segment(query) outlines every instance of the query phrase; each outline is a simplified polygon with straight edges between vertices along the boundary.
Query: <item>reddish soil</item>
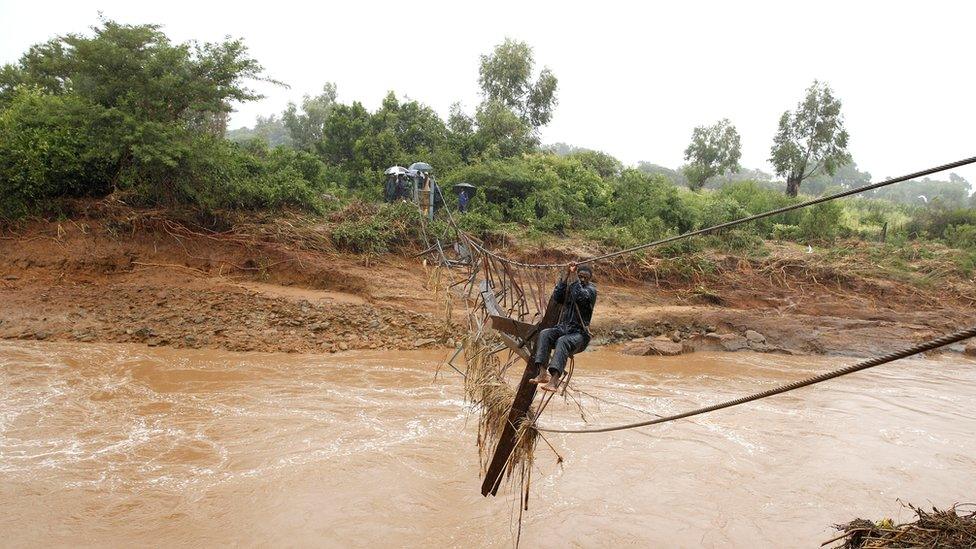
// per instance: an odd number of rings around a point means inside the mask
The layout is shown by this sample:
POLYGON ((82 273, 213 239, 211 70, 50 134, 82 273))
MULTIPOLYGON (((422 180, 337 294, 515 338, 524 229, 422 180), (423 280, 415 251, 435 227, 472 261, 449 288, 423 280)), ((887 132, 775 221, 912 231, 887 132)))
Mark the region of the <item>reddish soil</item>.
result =
MULTIPOLYGON (((286 231, 274 221, 217 235, 168 222, 122 223, 114 215, 88 215, 61 222, 34 222, 4 231, 0 243, 0 338, 113 342, 255 351, 314 352, 370 348, 400 349, 427 346, 452 346, 461 333, 459 305, 454 307, 455 323, 446 322, 446 297, 432 289, 434 271, 407 255, 362 256, 341 254, 329 249, 321 227, 307 226, 286 231)), ((762 261, 718 256, 719 272, 678 280, 663 280, 651 262, 624 270, 598 267, 600 298, 594 319, 594 346, 610 345, 653 334, 692 339, 710 331, 740 334, 750 329, 764 334, 772 349, 791 352, 861 355, 883 352, 972 322, 972 302, 942 287, 927 291, 890 281, 849 276, 810 262, 799 248, 780 247, 762 261)), ((972 281, 961 281, 965 288, 976 288, 972 281)))

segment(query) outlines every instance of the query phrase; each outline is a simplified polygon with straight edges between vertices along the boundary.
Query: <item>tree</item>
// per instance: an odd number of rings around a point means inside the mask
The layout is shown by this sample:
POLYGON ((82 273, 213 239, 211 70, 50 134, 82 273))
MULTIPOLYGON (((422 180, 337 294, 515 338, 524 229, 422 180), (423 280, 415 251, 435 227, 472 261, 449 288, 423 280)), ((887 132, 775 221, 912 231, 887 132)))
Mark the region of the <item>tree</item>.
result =
POLYGON ((623 164, 616 158, 604 152, 586 149, 578 149, 566 156, 567 158, 579 160, 585 167, 597 173, 602 179, 608 179, 619 176, 623 170, 623 164))
POLYGON ((105 194, 116 154, 105 141, 103 109, 72 94, 54 95, 33 87, 22 87, 12 96, 6 108, 0 109, 0 219, 19 217, 36 209, 42 200, 51 196, 76 196, 105 194))
POLYGON ((623 170, 623 165, 618 159, 607 153, 586 148, 574 146, 563 142, 559 142, 544 147, 544 152, 556 155, 562 157, 569 157, 579 160, 583 165, 599 174, 603 179, 619 176, 623 170))
POLYGON ((736 129, 726 118, 710 126, 699 126, 694 129, 691 142, 685 152, 685 160, 691 161, 683 169, 692 190, 697 190, 702 187, 707 179, 716 175, 738 172, 739 168, 738 162, 741 156, 740 143, 740 137, 736 129))
POLYGON ((356 143, 370 133, 370 114, 360 102, 356 101, 352 105, 336 104, 331 110, 324 122, 321 139, 316 145, 316 150, 327 163, 340 165, 353 171, 360 167, 356 163, 357 159, 356 150, 356 143))
POLYGON ((490 158, 517 156, 529 151, 538 145, 538 139, 533 131, 532 127, 501 102, 496 100, 491 100, 481 104, 477 110, 475 118, 478 129, 476 133, 476 139, 482 156, 490 158))
POLYGON ((319 96, 312 97, 305 95, 302 101, 301 112, 294 103, 289 103, 282 116, 282 120, 289 133, 290 137, 296 148, 307 151, 313 151, 318 143, 322 140, 325 124, 336 103, 336 87, 334 83, 325 83, 319 96))
POLYGON ((787 186, 786 193, 790 196, 797 196, 801 182, 820 170, 831 177, 838 167, 851 162, 851 156, 847 150, 848 136, 841 113, 841 104, 827 84, 816 81, 807 89, 805 99, 798 104, 794 112, 785 111, 781 117, 771 152, 770 162, 774 165, 777 176, 786 177, 787 186))
POLYGON ((907 181, 900 184, 876 189, 869 191, 868 196, 914 205, 926 205, 935 206, 939 204, 955 207, 966 203, 971 191, 971 186, 968 180, 954 173, 950 173, 948 181, 926 177, 920 180, 907 181))
POLYGON ((271 147, 280 146, 293 147, 293 141, 290 133, 284 123, 283 119, 274 114, 267 117, 261 116, 257 116, 255 124, 253 128, 243 127, 230 130, 226 132, 226 138, 232 142, 241 143, 254 139, 259 139, 264 141, 271 147))
MULTIPOLYGON (((202 166, 212 165, 211 152, 228 150, 215 142, 223 137, 232 104, 262 97, 244 85, 249 80, 273 81, 263 76, 263 69, 239 39, 215 43, 172 43, 157 25, 126 25, 104 19, 91 36, 68 34, 34 46, 14 65, 7 65, 0 72, 0 106, 9 105, 23 87, 31 87, 45 94, 35 100, 46 109, 65 108, 64 123, 84 130, 104 153, 97 166, 110 166, 106 173, 60 174, 64 180, 89 182, 93 189, 138 188, 156 200, 175 201, 194 196, 211 183, 202 173, 202 166), (45 97, 65 97, 63 104, 45 97), (81 121, 82 113, 93 118, 81 121)), ((55 136, 67 135, 53 125, 43 126, 55 136)), ((45 156, 53 162, 57 157, 45 156)))
POLYGON ((669 182, 674 185, 679 186, 687 184, 687 177, 680 170, 676 170, 659 165, 646 161, 639 161, 636 170, 648 175, 661 175, 669 182))
POLYGON ((858 169, 856 162, 850 162, 837 168, 832 176, 825 173, 814 174, 805 181, 805 193, 814 196, 820 196, 829 189, 833 187, 844 189, 849 189, 870 184, 872 176, 869 172, 863 172, 858 169))
POLYGON ((456 102, 451 107, 449 117, 447 123, 447 143, 450 148, 458 153, 462 162, 467 163, 473 160, 477 153, 477 148, 475 128, 475 122, 473 118, 464 113, 460 104, 456 102))
POLYGON ((534 66, 533 49, 524 42, 506 38, 504 42, 496 46, 490 55, 482 55, 479 73, 479 80, 485 103, 497 103, 509 109, 534 130, 547 124, 551 119, 553 109, 557 102, 556 93, 558 81, 548 68, 543 68, 535 82, 531 81, 534 66))

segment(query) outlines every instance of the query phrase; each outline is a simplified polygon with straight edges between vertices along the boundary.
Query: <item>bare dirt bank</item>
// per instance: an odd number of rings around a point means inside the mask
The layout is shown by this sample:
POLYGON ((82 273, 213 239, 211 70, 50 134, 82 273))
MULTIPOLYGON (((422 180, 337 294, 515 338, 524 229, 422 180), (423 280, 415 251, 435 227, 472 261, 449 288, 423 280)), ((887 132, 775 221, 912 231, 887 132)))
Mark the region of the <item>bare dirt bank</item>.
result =
MULTIPOLYGON (((444 296, 433 290, 432 271, 410 255, 353 256, 329 250, 325 228, 272 221, 260 227, 212 233, 168 221, 149 223, 120 222, 117 215, 94 214, 59 222, 34 222, 4 231, 0 244, 0 338, 70 341, 139 342, 156 345, 262 351, 313 352, 374 348, 395 349, 453 345, 462 332, 458 305, 454 322, 447 322, 444 296)), ((633 339, 657 336, 681 342, 685 349, 735 350, 741 348, 783 352, 863 355, 884 351, 972 322, 972 302, 939 284, 925 290, 892 281, 826 273, 821 263, 807 265, 801 251, 782 246, 762 261, 719 256, 720 272, 667 280, 646 267, 625 273, 598 268, 600 299, 594 319, 594 345, 624 345, 633 339), (750 346, 744 335, 750 330, 764 337, 750 346)), ((953 288, 969 288, 970 281, 955 281, 953 288)))

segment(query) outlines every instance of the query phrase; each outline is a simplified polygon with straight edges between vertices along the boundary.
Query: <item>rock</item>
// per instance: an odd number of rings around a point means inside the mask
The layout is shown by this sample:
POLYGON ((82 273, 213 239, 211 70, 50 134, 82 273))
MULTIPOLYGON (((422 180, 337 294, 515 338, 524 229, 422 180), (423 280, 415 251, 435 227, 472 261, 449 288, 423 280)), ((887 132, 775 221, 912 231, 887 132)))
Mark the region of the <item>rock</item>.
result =
POLYGON ((380 321, 375 319, 369 322, 369 328, 374 329, 376 329, 380 327, 380 321))
POLYGON ((746 339, 750 342, 759 343, 766 343, 766 337, 758 332, 751 330, 746 330, 744 335, 746 339))
POLYGON ((967 355, 970 356, 976 356, 976 341, 967 344, 963 352, 967 355))
POLYGON ((344 351, 349 349, 349 344, 343 341, 344 342, 339 342, 338 347, 339 349, 344 351))
POLYGON ((20 278, 19 276, 13 275, 6 275, 4 278, 4 280, 11 281, 19 280, 20 278))
POLYGON ((429 344, 436 343, 437 340, 432 338, 427 338, 429 339, 419 339, 415 341, 414 340, 413 346, 416 347, 421 347, 429 344))
POLYGON ((732 352, 747 348, 748 346, 748 341, 745 337, 733 334, 725 334, 720 338, 720 343, 723 350, 732 352))
POLYGON ((133 335, 142 338, 148 338, 155 335, 155 333, 153 329, 149 327, 143 326, 136 330, 133 335))
POLYGON ((675 342, 665 337, 657 337, 653 338, 643 338, 632 340, 620 351, 626 354, 641 356, 675 356, 687 352, 684 345, 675 342))
POLYGON ((722 339, 722 335, 717 333, 713 331, 706 333, 702 336, 706 339, 714 341, 720 341, 722 339))
POLYGON ((76 340, 83 342, 89 342, 94 339, 94 335, 90 329, 76 329, 78 330, 73 330, 71 336, 76 340))
POLYGON ((759 352, 766 352, 770 349, 765 342, 754 341, 752 340, 747 340, 747 344, 749 349, 759 352))
POLYGON ((45 340, 51 335, 46 331, 42 330, 38 330, 33 333, 35 339, 40 340, 45 340))
POLYGON ((329 323, 326 321, 322 321, 324 322, 319 322, 311 324, 307 327, 311 330, 315 332, 323 331, 328 328, 329 323))
POLYGON ((670 335, 670 340, 675 343, 679 343, 680 342, 682 338, 680 333, 676 331, 670 335))

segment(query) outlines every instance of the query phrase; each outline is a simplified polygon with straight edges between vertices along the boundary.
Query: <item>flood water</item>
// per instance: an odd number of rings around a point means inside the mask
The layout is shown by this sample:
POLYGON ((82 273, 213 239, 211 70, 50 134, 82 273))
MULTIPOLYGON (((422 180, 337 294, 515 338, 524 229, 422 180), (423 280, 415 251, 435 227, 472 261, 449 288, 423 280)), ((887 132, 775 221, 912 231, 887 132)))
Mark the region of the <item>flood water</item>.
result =
MULTIPOLYGON (((362 352, 322 356, 165 349, 113 344, 70 344, 0 341, 0 546, 98 545, 209 546, 511 546, 515 500, 509 487, 493 499, 480 497, 474 416, 467 413, 458 376, 448 370, 435 380, 432 375, 445 352, 362 352)), ((561 469, 541 443, 521 542, 526 546, 815 547, 836 534, 829 526, 855 517, 909 519, 911 513, 896 500, 941 507, 976 499, 976 362, 957 356, 902 361, 770 399, 666 425, 616 433, 548 436, 565 460, 561 469)), ((700 354, 671 358, 633 357, 598 351, 579 357, 574 382, 583 390, 614 405, 583 396, 582 403, 591 425, 629 422, 715 402, 847 364, 849 360, 742 354, 700 354)), ((547 411, 547 425, 579 425, 577 406, 554 400, 547 411)))

